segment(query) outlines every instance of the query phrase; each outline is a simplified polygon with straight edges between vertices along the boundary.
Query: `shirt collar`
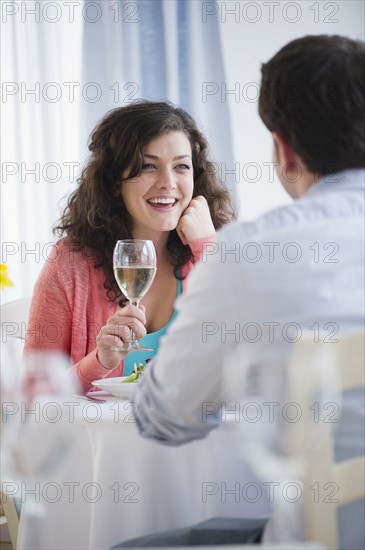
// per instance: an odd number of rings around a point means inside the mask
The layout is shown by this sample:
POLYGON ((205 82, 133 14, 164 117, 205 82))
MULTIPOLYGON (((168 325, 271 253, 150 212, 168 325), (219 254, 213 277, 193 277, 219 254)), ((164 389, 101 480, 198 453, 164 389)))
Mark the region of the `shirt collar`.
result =
POLYGON ((335 192, 354 190, 365 189, 365 168, 359 168, 357 169, 351 169, 327 175, 320 179, 305 193, 305 197, 324 192, 337 190, 335 192))

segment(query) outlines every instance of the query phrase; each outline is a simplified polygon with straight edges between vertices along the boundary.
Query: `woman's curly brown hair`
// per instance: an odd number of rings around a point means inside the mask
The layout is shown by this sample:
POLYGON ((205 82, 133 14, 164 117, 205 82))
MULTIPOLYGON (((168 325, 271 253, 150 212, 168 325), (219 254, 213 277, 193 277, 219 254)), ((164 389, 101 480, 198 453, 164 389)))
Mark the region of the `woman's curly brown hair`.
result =
MULTIPOLYGON (((94 258, 94 268, 103 268, 105 275, 104 285, 109 301, 121 299, 121 306, 126 302, 118 287, 113 274, 112 257, 115 244, 117 240, 132 238, 132 220, 119 192, 123 173, 128 173, 128 178, 136 177, 141 174, 143 161, 143 152, 148 143, 162 134, 173 131, 180 131, 186 133, 191 145, 194 176, 194 186, 193 197, 200 195, 204 196, 208 203, 214 227, 218 229, 235 218, 235 210, 231 202, 228 191, 218 180, 214 164, 207 159, 208 147, 206 139, 198 129, 192 117, 182 109, 166 102, 141 101, 109 111, 92 132, 89 147, 91 154, 78 180, 78 187, 70 196, 60 220, 54 228, 54 234, 68 236, 74 250, 81 251, 94 258)), ((180 267, 194 258, 188 245, 183 244, 174 229, 169 236, 167 245, 176 278, 180 278, 180 267)))

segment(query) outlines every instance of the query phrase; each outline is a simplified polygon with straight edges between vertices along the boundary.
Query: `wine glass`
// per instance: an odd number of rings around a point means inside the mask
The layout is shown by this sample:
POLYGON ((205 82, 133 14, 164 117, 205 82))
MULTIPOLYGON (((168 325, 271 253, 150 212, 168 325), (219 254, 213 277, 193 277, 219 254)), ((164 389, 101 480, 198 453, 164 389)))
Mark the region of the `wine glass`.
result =
MULTIPOLYGON (((138 306, 140 301, 149 289, 154 279, 156 271, 156 252, 152 241, 148 240, 133 240, 119 240, 116 244, 113 255, 113 267, 116 280, 120 289, 133 305, 138 306)), ((122 346, 116 346, 112 348, 115 351, 154 351, 149 348, 141 346, 132 331, 132 340, 122 346)))
MULTIPOLYGON (((79 426, 70 414, 71 397, 77 390, 77 383, 69 369, 69 359, 58 352, 42 351, 27 352, 21 359, 20 348, 21 341, 2 341, 1 352, 2 359, 1 372, 1 434, 2 438, 1 455, 1 475, 6 499, 11 498, 21 510, 22 515, 31 522, 46 516, 48 507, 47 500, 43 499, 40 488, 51 484, 57 486, 66 479, 69 466, 74 462, 77 446, 79 426), (38 488, 35 493, 28 492, 29 487, 38 488)), ((38 543, 32 547, 42 548, 42 544, 38 543)))

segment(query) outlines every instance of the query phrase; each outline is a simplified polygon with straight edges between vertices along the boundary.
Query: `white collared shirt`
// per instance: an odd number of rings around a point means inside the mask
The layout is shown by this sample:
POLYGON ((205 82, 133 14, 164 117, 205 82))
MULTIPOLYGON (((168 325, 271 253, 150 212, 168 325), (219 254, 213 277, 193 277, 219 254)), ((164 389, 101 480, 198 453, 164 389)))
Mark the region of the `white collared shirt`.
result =
MULTIPOLYGON (((300 199, 287 206, 273 210, 253 222, 234 224, 219 232, 217 243, 208 245, 201 261, 191 274, 184 294, 177 303, 178 316, 161 343, 160 351, 150 370, 143 376, 137 396, 139 410, 138 423, 142 434, 169 444, 178 444, 204 436, 219 423, 219 414, 202 419, 202 404, 209 402, 221 403, 236 397, 243 387, 231 376, 232 357, 240 364, 241 372, 253 365, 273 361, 275 354, 297 340, 305 332, 334 342, 343 332, 364 327, 364 206, 365 170, 357 169, 334 174, 319 181, 300 199)), ((359 421, 356 436, 346 442, 346 455, 356 456, 364 450, 364 433, 359 421)), ((364 406, 360 405, 357 420, 364 421, 364 406)), ((341 441, 337 450, 341 454, 341 441)))

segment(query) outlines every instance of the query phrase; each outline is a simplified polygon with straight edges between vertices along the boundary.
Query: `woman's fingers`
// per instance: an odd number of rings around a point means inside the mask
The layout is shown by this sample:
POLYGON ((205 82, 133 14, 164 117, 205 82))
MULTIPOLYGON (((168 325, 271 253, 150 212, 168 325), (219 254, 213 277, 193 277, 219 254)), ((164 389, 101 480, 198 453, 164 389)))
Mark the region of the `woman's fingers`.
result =
POLYGON ((101 331, 104 334, 114 335, 127 342, 134 338, 132 333, 134 333, 135 338, 140 339, 144 337, 146 333, 145 325, 146 319, 144 310, 132 305, 127 305, 127 306, 119 310, 112 316, 108 320, 106 324, 101 331))
POLYGON ((100 332, 101 336, 109 336, 107 335, 115 336, 119 338, 125 342, 129 342, 133 337, 133 333, 135 338, 140 339, 144 337, 146 333, 146 330, 143 324, 138 320, 134 318, 130 317, 123 317, 116 319, 112 318, 111 322, 106 325, 102 328, 100 332))
POLYGON ((184 245, 196 240, 214 235, 215 231, 214 226, 212 221, 208 204, 206 200, 203 196, 197 196, 191 200, 191 202, 182 215, 176 228, 177 232, 184 245))
POLYGON ((99 361, 105 368, 110 369, 115 368, 126 354, 126 351, 116 351, 114 348, 130 341, 135 338, 139 340, 145 336, 146 332, 145 326, 146 320, 145 313, 145 309, 140 308, 130 304, 120 309, 108 319, 106 323, 101 329, 97 338, 97 356, 99 361))
POLYGON ((143 306, 139 307, 129 304, 122 308, 121 308, 111 316, 108 320, 106 324, 111 324, 114 322, 118 322, 122 319, 130 317, 130 318, 139 320, 142 324, 146 324, 145 309, 143 306))

